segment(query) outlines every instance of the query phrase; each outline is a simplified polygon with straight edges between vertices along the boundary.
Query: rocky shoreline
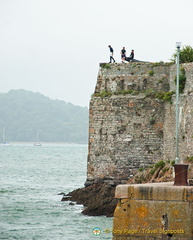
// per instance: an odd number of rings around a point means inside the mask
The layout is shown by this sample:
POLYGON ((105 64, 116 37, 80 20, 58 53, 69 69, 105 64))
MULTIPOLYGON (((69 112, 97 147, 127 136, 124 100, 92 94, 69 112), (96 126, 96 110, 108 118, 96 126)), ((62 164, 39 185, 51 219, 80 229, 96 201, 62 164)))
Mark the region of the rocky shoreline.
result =
POLYGON ((71 192, 66 195, 65 194, 61 200, 62 201, 70 201, 69 205, 76 204, 81 204, 85 207, 83 211, 82 210, 82 214, 92 216, 99 216, 103 215, 107 217, 113 217, 113 215, 115 208, 117 204, 117 199, 115 199, 115 186, 110 185, 105 183, 95 183, 95 184, 78 189, 71 192))
MULTIPOLYGON (((111 185, 104 182, 102 178, 100 183, 100 181, 91 185, 73 191, 67 194, 68 195, 63 194, 61 201, 70 201, 68 205, 81 204, 84 206, 84 210, 81 212, 85 215, 94 216, 99 216, 103 215, 109 217, 113 217, 114 211, 116 207, 118 201, 115 197, 115 191, 116 185, 111 185)), ((169 182, 174 180, 173 175, 173 164, 170 162, 166 162, 160 161, 146 169, 142 171, 140 170, 131 178, 127 182, 127 184, 141 184, 151 182, 149 183, 164 182, 169 182)), ((189 164, 188 178, 193 180, 193 171, 192 158, 184 162, 189 164)))

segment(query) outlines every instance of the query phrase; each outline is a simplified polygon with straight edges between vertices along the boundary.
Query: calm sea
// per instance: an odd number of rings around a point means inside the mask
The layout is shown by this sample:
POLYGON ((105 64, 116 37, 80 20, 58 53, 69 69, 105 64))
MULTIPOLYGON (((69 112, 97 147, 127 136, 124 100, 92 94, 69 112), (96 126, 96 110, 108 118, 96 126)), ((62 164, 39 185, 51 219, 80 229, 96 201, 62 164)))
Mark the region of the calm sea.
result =
POLYGON ((30 239, 37 240, 80 240, 113 239, 110 231, 112 228, 112 218, 100 217, 93 217, 85 216, 81 214, 83 207, 82 205, 69 205, 69 202, 61 202, 62 195, 57 195, 62 192, 67 193, 73 190, 84 186, 86 178, 87 154, 87 145, 67 145, 45 144, 40 147, 36 147, 31 144, 14 144, 10 147, 0 147, 0 211, 0 239, 17 239, 26 240, 30 239), (99 229, 95 231, 93 229, 98 227, 99 229))

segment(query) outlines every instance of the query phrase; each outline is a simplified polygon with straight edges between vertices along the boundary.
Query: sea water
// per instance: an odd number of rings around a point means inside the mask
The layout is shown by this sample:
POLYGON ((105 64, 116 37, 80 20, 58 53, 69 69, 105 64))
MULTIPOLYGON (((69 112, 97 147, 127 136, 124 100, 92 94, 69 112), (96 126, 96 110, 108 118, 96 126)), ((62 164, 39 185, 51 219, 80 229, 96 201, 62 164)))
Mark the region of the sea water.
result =
POLYGON ((38 147, 31 144, 13 144, 9 147, 4 146, 0 148, 0 239, 43 240, 81 240, 112 239, 111 228, 112 230, 112 218, 107 218, 103 216, 98 217, 86 216, 80 213, 83 209, 83 205, 69 205, 69 202, 61 202, 62 195, 57 195, 62 192, 67 193, 78 188, 83 187, 86 179, 87 153, 87 145, 53 144, 44 144, 38 147))

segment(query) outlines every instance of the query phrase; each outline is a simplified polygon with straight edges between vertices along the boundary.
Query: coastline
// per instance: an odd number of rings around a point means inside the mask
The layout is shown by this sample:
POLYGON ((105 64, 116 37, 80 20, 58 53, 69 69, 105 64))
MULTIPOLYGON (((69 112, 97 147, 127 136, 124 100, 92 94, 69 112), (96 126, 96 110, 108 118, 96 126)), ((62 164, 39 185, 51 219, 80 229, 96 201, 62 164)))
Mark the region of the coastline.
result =
POLYGON ((81 204, 85 207, 83 211, 82 210, 82 214, 90 216, 100 216, 113 217, 114 211, 116 207, 118 201, 115 198, 115 190, 116 186, 112 186, 108 184, 104 183, 96 183, 82 188, 80 188, 75 190, 62 197, 61 201, 70 201, 69 205, 77 204, 81 204))

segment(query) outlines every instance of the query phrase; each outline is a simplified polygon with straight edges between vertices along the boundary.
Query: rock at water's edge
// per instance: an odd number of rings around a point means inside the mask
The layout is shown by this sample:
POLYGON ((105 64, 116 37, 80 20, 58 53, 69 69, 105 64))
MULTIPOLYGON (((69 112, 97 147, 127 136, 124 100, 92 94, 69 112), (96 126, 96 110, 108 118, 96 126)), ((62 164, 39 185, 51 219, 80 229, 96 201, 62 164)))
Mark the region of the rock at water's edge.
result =
POLYGON ((97 183, 80 189, 75 190, 67 194, 69 196, 68 198, 64 196, 61 200, 62 201, 72 201, 77 203, 78 204, 82 204, 86 208, 81 212, 85 215, 93 216, 97 216, 104 215, 108 217, 112 217, 116 206, 117 204, 117 199, 115 199, 115 186, 113 186, 103 183, 97 183))

